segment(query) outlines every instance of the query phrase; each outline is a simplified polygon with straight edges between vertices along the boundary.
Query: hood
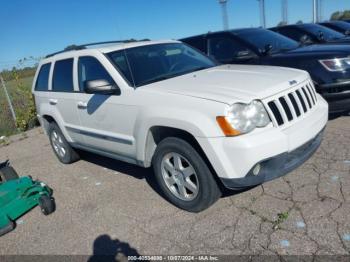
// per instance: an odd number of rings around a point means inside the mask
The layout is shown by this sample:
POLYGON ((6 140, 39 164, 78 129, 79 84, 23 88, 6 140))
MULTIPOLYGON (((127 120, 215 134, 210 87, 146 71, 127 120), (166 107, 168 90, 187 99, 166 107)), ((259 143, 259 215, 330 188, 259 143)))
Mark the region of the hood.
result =
POLYGON ((312 45, 304 46, 287 52, 284 54, 293 55, 305 55, 309 54, 313 56, 322 55, 338 55, 349 56, 350 54, 350 45, 346 45, 322 44, 318 44, 316 45, 312 45))
POLYGON ((245 65, 224 65, 203 70, 147 85, 139 88, 160 92, 164 92, 207 99, 229 104, 240 101, 248 103, 254 99, 262 99, 276 94, 303 82, 309 78, 308 73, 300 70, 280 67, 245 65))
POLYGON ((327 40, 326 43, 337 44, 348 44, 350 43, 350 39, 349 37, 345 37, 345 38, 336 39, 332 40, 327 40))

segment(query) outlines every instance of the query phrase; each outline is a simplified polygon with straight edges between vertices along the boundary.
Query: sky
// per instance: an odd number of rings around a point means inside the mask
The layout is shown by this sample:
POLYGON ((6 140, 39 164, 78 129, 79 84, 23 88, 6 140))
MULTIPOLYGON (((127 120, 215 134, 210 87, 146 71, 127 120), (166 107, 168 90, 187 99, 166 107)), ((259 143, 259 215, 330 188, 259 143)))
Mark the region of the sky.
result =
MULTIPOLYGON (((212 31, 222 30, 222 24, 221 9, 217 0, 54 0, 0 0, 0 70, 18 65, 18 60, 29 56, 41 57, 53 52, 64 49, 67 45, 111 40, 128 39, 132 38, 137 39, 149 38, 154 39, 174 39, 212 31)), ((258 0, 228 0, 228 6, 229 28, 236 28, 260 26, 259 5, 258 0)), ((288 0, 289 23, 294 23, 299 20, 310 23, 312 19, 312 0, 288 0)), ((274 26, 281 21, 281 0, 266 0, 266 18, 267 26, 274 26)), ((323 18, 327 20, 334 11, 350 9, 350 0, 323 0, 323 18)))

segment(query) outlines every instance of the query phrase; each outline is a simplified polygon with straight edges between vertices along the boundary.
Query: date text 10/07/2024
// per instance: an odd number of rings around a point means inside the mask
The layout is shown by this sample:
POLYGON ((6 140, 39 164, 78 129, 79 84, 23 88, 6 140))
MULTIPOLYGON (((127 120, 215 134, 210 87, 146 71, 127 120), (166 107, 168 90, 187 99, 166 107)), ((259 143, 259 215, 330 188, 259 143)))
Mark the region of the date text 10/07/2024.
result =
POLYGON ((128 256, 128 261, 218 261, 218 257, 216 256, 203 255, 195 256, 181 256, 175 255, 173 256, 128 256))

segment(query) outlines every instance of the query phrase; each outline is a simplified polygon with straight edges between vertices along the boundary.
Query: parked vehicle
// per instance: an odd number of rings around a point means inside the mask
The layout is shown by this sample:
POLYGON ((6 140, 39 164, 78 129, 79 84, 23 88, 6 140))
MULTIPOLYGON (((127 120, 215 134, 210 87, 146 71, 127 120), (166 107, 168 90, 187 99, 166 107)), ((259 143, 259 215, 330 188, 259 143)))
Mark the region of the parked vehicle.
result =
POLYGON ((77 149, 82 149, 144 167, 152 166, 162 194, 173 204, 188 211, 198 212, 212 205, 221 195, 221 185, 234 190, 254 186, 283 175, 299 166, 310 157, 321 143, 322 133, 328 119, 328 106, 325 100, 316 93, 308 73, 300 70, 275 67, 236 65, 218 65, 203 54, 178 41, 146 41, 90 48, 80 46, 73 50, 52 55, 41 61, 33 83, 33 92, 39 119, 50 140, 53 150, 60 161, 67 164, 79 159, 77 149))
POLYGON ((317 24, 308 23, 306 24, 297 24, 275 27, 269 29, 281 34, 296 41, 306 45, 307 44, 350 44, 350 38, 343 34, 324 26, 317 24))
POLYGON ((311 76, 318 92, 328 101, 330 108, 330 113, 342 114, 350 111, 350 46, 346 45, 321 45, 303 46, 293 40, 271 31, 259 28, 249 28, 218 32, 205 34, 182 39, 180 40, 200 50, 223 64, 244 64, 271 65, 296 68, 308 71, 311 76))
POLYGON ((349 36, 350 34, 350 23, 343 21, 330 21, 326 22, 318 23, 323 26, 324 26, 341 33, 347 36, 349 36))

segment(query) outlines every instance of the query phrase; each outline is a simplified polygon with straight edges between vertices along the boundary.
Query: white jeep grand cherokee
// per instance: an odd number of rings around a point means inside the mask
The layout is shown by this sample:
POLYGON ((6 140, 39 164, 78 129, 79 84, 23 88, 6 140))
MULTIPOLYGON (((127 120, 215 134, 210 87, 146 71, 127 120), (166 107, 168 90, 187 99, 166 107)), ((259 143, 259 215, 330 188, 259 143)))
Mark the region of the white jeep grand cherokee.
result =
POLYGON ((311 156, 321 143, 322 133, 328 119, 328 106, 324 99, 316 93, 308 73, 299 70, 276 67, 238 65, 217 65, 206 56, 178 41, 144 41, 140 42, 129 42, 91 48, 80 46, 73 50, 56 53, 41 61, 33 84, 33 88, 39 120, 48 135, 55 154, 62 163, 72 163, 78 159, 77 149, 82 149, 144 167, 152 166, 161 192, 172 204, 189 211, 198 212, 210 206, 220 197, 222 188, 239 189, 254 186, 283 175, 299 166, 311 156))

